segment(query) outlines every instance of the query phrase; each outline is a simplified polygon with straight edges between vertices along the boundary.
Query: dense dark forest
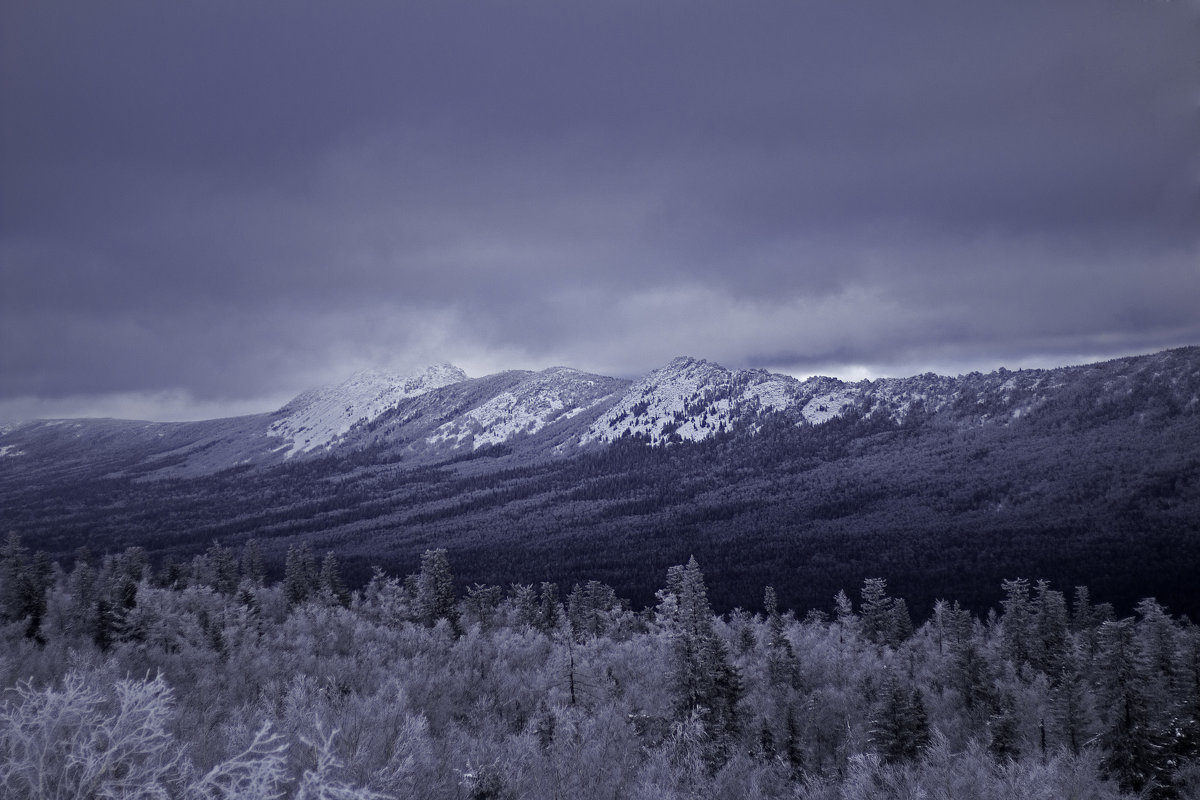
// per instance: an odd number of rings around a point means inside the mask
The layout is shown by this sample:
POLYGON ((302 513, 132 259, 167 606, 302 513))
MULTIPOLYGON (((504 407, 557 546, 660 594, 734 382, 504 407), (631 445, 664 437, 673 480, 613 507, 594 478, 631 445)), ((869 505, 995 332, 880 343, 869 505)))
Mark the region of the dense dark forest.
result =
POLYGON ((360 590, 348 590, 336 557, 299 544, 289 549, 280 581, 268 580, 257 541, 234 549, 215 544, 197 556, 155 567, 137 546, 99 559, 80 552, 67 568, 10 537, 0 556, 0 684, 0 795, 9 798, 805 798, 1163 798, 1200 796, 1200 629, 1148 598, 1127 617, 1078 588, 1009 577, 1000 584, 998 609, 977 616, 955 602, 939 601, 916 628, 907 603, 876 577, 799 615, 785 609, 773 587, 759 587, 759 613, 714 614, 697 560, 663 571, 653 603, 640 611, 599 580, 460 586, 445 550, 427 550, 407 579, 376 570, 360 590))

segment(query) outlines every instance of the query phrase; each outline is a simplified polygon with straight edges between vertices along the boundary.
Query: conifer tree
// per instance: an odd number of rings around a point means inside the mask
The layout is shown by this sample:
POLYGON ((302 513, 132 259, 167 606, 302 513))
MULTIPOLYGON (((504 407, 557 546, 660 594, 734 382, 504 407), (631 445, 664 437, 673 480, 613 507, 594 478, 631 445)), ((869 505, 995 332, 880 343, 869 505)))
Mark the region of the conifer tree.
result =
POLYGON ((693 719, 697 713, 714 748, 712 755, 718 760, 723 759, 729 741, 737 729, 736 705, 741 695, 740 677, 730 661, 724 643, 716 634, 703 575, 693 556, 686 566, 674 566, 669 569, 666 589, 659 591, 659 613, 672 638, 672 683, 675 691, 677 719, 681 721, 693 719))
POLYGON ((799 665, 793 648, 785 633, 784 620, 778 609, 778 602, 773 588, 769 586, 764 590, 764 608, 767 614, 768 637, 767 672, 771 684, 777 687, 799 687, 800 679, 799 665))
POLYGON ((12 532, 0 552, 0 620, 14 622, 25 621, 24 636, 42 643, 41 624, 47 610, 46 593, 50 586, 53 566, 46 554, 39 552, 31 558, 16 534, 12 532))
POLYGON ((1145 678, 1147 671, 1143 655, 1137 641, 1134 623, 1131 617, 1102 624, 1098 633, 1099 649, 1097 660, 1100 679, 1099 702, 1108 714, 1100 740, 1107 754, 1104 764, 1108 773, 1124 790, 1156 792, 1163 784, 1165 748, 1161 731, 1156 729, 1148 713, 1145 678))
POLYGON ((1175 678, 1176 633, 1175 627, 1165 609, 1150 597, 1139 602, 1136 608, 1139 617, 1136 628, 1149 689, 1154 695, 1151 699, 1164 700, 1169 698, 1175 678))
POLYGON ((239 584, 239 571, 237 561, 232 549, 223 546, 218 542, 214 542, 207 553, 212 571, 213 587, 218 593, 228 596, 235 594, 239 584))
POLYGON ((331 551, 326 554, 322 562, 319 578, 320 591, 327 591, 337 603, 344 607, 349 607, 351 600, 351 595, 344 583, 340 573, 340 569, 335 554, 331 551))
POLYGON ((1093 617, 1094 612, 1090 600, 1090 593, 1088 587, 1084 585, 1075 586, 1071 612, 1071 630, 1076 633, 1087 630, 1093 627, 1095 623, 1093 617))
POLYGON ((289 546, 285 560, 284 593, 289 607, 294 607, 303 603, 312 597, 319 585, 319 578, 313 554, 307 544, 289 546))
POLYGON ((538 629, 546 633, 552 633, 559 626, 559 612, 558 589, 557 584, 550 582, 542 582, 539 596, 538 613, 538 629))
POLYGON ((86 548, 81 548, 77 551, 75 562, 67 580, 68 593, 72 600, 71 604, 70 623, 72 632, 78 635, 86 636, 91 634, 96 602, 97 580, 96 570, 91 566, 86 548))
POLYGON ((1062 593, 1051 589, 1046 581, 1040 579, 1035 586, 1035 607, 1033 628, 1036 633, 1031 649, 1034 667, 1040 670, 1054 682, 1059 678, 1069 645, 1069 623, 1065 599, 1062 593))
POLYGON ((764 609, 767 615, 768 630, 770 635, 770 647, 774 650, 780 650, 792 655, 791 645, 784 634, 784 624, 782 616, 779 611, 776 593, 773 587, 768 585, 764 590, 764 609))
POLYGON ((840 643, 844 643, 846 638, 856 636, 861 630, 861 621, 854 611, 852 602, 844 590, 839 590, 834 597, 834 607, 835 621, 840 643))
POLYGON ((983 724, 993 712, 996 703, 993 669, 986 657, 976 635, 974 622, 970 614, 955 601, 946 613, 951 663, 950 685, 959 693, 965 712, 977 724, 983 724))
POLYGON ((425 550, 421 559, 421 566, 416 583, 416 608, 421 620, 427 627, 431 627, 440 619, 447 619, 456 636, 461 634, 460 623, 452 574, 445 549, 425 550))
POLYGON ((613 616, 623 610, 623 604, 611 586, 596 580, 589 580, 584 585, 576 584, 568 598, 567 604, 569 621, 576 636, 580 639, 603 636, 610 633, 615 621, 613 616))
POLYGON ((930 733, 927 714, 922 696, 918 688, 908 689, 901 685, 894 675, 889 672, 871 717, 869 734, 872 745, 880 756, 888 763, 897 763, 915 761, 930 742, 930 733))
POLYGON ((529 584, 515 584, 510 585, 509 599, 517 618, 518 624, 530 628, 537 627, 539 618, 539 610, 536 593, 533 586, 529 584))
POLYGON ((106 596, 102 595, 97 598, 93 619, 93 628, 92 637, 94 642, 102 652, 108 651, 116 639, 119 626, 119 619, 113 609, 112 604, 106 596))
POLYGON ((4 546, 0 551, 0 620, 12 622, 25 618, 25 577, 28 566, 28 551, 24 548, 18 535, 14 532, 8 535, 4 546))
POLYGON ((503 593, 499 586, 476 583, 468 588, 464 603, 467 608, 475 617, 484 631, 491 630, 497 609, 503 593))
POLYGON ((905 600, 896 596, 892 601, 890 629, 891 633, 890 643, 897 647, 912 636, 914 631, 912 618, 905 600))
POLYGON ((995 700, 994 710, 988 722, 988 749, 997 760, 1003 762, 1017 759, 1020 755, 1020 740, 1016 714, 1016 702, 1010 693, 1000 693, 995 700))
POLYGON ((1028 580, 1023 578, 1002 581, 1005 598, 1002 602, 1003 612, 1003 645, 1004 655, 1017 667, 1027 664, 1030 658, 1030 646, 1033 630, 1033 609, 1030 597, 1028 580))
POLYGON ((1072 647, 1066 653, 1059 678, 1052 684, 1051 697, 1053 718, 1063 743, 1072 754, 1078 754, 1084 745, 1090 738, 1093 725, 1089 714, 1086 681, 1080 665, 1081 657, 1072 647))
POLYGON ((892 615, 892 604, 886 590, 886 581, 882 578, 870 578, 865 580, 861 592, 861 605, 860 609, 863 633, 871 642, 884 643, 891 639, 892 615))
POLYGON ((861 609, 862 629, 867 638, 874 642, 897 647, 913 633, 912 621, 906 603, 901 599, 888 596, 885 578, 871 578, 865 580, 861 593, 862 602, 861 609))
POLYGON ((261 549, 256 539, 248 539, 243 548, 240 565, 242 577, 256 586, 262 586, 266 578, 266 573, 263 561, 261 549))

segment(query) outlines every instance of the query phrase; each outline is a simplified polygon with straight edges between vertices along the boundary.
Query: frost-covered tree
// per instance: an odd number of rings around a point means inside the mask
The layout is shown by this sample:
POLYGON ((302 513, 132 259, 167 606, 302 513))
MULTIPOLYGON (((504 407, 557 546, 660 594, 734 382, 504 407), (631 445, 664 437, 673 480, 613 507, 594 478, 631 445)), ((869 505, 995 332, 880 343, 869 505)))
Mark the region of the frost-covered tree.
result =
POLYGON ((738 728, 736 706, 742 692, 740 677, 731 662, 725 644, 716 634, 703 575, 694 557, 686 564, 669 568, 666 588, 659 592, 658 614, 670 636, 672 648, 671 669, 671 684, 674 690, 677 720, 689 720, 697 716, 703 723, 706 734, 714 745, 714 752, 721 754, 738 728))
POLYGON ((888 763, 910 762, 917 759, 930 742, 930 731, 924 699, 919 689, 905 687, 894 675, 889 673, 880 694, 880 698, 872 712, 869 730, 871 744, 879 755, 888 763))
POLYGON ((552 582, 542 582, 538 602, 538 620, 537 627, 545 633, 551 633, 557 629, 560 619, 560 604, 558 598, 558 585, 552 582))
POLYGON ((260 586, 265 583, 266 575, 261 549, 256 539, 248 539, 243 547, 240 563, 241 577, 255 586, 260 586))
POLYGON ((51 583, 52 565, 44 552, 31 556, 22 545, 18 536, 12 532, 0 552, 0 621, 24 622, 24 637, 42 642, 41 625, 47 610, 46 593, 51 583))
POLYGON ((19 685, 0 713, 0 796, 44 800, 74 800, 78 798, 168 797, 180 786, 182 752, 167 729, 172 713, 173 693, 160 675, 150 681, 121 680, 103 691, 79 673, 69 673, 59 686, 38 690, 28 683, 19 685))
POLYGON ((1063 661, 1059 677, 1052 686, 1052 709, 1053 719, 1061 741, 1072 754, 1078 755, 1086 743, 1091 739, 1095 725, 1091 697, 1082 667, 1082 656, 1072 648, 1068 650, 1063 661))
POLYGON ((1062 593, 1051 589, 1047 581, 1040 580, 1035 584, 1034 599, 1033 642, 1031 648, 1032 665, 1050 678, 1052 682, 1057 680, 1061 672, 1069 647, 1070 638, 1068 614, 1065 599, 1062 593))
POLYGON ((1015 666, 1019 667, 1029 662, 1032 642, 1034 641, 1033 608, 1028 580, 1023 578, 1002 581, 1002 585, 1005 595, 1002 605, 1004 612, 1002 617, 1004 654, 1015 666))
POLYGON ((906 603, 900 598, 894 598, 888 595, 886 581, 882 578, 870 578, 865 580, 861 592, 862 603, 860 609, 862 633, 872 642, 898 647, 913 631, 912 622, 906 603))
POLYGON ((223 546, 218 542, 214 542, 207 552, 208 559, 211 571, 211 584, 216 591, 225 595, 232 595, 237 592, 239 584, 239 567, 236 556, 231 548, 223 546))
POLYGON ((421 558, 421 566, 416 583, 416 607, 421 620, 425 625, 431 627, 440 619, 446 619, 457 636, 461 632, 460 623, 454 586, 453 577, 445 549, 425 550, 421 558))
POLYGON ((583 584, 576 584, 568 598, 567 612, 572 631, 577 638, 581 639, 600 637, 614 634, 622 625, 626 616, 626 606, 610 586, 597 580, 590 580, 583 584))
POLYGON ((339 564, 333 552, 328 552, 322 562, 318 580, 320 592, 326 592, 335 601, 343 607, 349 607, 351 600, 351 595, 341 577, 339 564))
POLYGON ((1164 745, 1162 731, 1157 729, 1149 713, 1146 678, 1147 666, 1138 643, 1133 618, 1102 623, 1098 635, 1100 650, 1097 659, 1100 678, 1099 701, 1106 714, 1101 740, 1107 754, 1105 769, 1124 788, 1134 791, 1153 791, 1164 784, 1164 745))
POLYGON ((319 588, 320 580, 313 554, 307 544, 289 546, 285 560, 284 591, 289 607, 295 607, 305 602, 313 596, 319 588))

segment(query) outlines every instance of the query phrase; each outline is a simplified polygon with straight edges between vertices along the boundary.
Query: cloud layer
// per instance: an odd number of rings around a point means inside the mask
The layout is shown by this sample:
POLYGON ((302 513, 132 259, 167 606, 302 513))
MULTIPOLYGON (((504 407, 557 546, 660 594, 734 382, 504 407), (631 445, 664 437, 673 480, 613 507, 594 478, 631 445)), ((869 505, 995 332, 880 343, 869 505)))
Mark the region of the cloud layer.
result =
POLYGON ((1200 251, 1196 245, 1200 72, 1197 9, 1184 3, 1070 2, 769 3, 745 6, 675 2, 358 3, 214 2, 168 5, 122 0, 97 6, 22 0, 0 10, 0 172, 0 416, 136 408, 156 419, 246 410, 363 367, 452 360, 473 373, 562 363, 612 374, 634 375, 681 353, 805 374, 883 374, 1049 363, 1200 342, 1200 251))

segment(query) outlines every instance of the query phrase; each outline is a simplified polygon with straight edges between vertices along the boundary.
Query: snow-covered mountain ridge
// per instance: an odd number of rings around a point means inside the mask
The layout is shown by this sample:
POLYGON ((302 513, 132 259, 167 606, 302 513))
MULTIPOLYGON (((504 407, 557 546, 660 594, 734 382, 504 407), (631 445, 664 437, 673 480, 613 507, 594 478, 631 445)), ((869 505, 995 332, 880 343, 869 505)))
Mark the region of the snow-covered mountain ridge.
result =
POLYGON ((801 395, 801 384, 793 378, 760 370, 731 370, 705 360, 679 357, 636 382, 607 412, 594 422, 580 438, 580 444, 607 443, 624 436, 641 436, 656 444, 683 440, 696 441, 708 438, 759 412, 782 411, 795 406, 801 395))
POLYGON ((395 374, 380 370, 361 371, 339 385, 311 390, 298 396, 279 412, 282 416, 268 427, 268 435, 285 439, 286 456, 332 446, 356 425, 370 422, 397 405, 400 401, 417 396, 441 387, 467 380, 468 376, 459 368, 445 363, 432 365, 412 374, 395 374))
POLYGON ((612 380, 589 375, 570 368, 558 367, 536 373, 457 418, 444 423, 425 441, 429 444, 450 443, 455 447, 470 439, 473 449, 502 443, 519 434, 535 434, 557 420, 568 420, 615 396, 610 392, 602 394, 596 391, 597 387, 612 380))
POLYGON ((943 376, 933 374, 851 382, 821 376, 802 380, 757 369, 731 369, 700 359, 681 357, 632 381, 557 367, 536 372, 512 371, 471 379, 459 368, 442 363, 413 374, 399 375, 377 370, 359 373, 339 385, 304 392, 275 413, 193 423, 153 423, 107 420, 40 421, 17 426, 0 435, 0 468, 55 471, 88 464, 108 476, 183 477, 368 450, 409 465, 436 463, 485 451, 493 456, 511 453, 524 461, 562 457, 607 446, 624 437, 635 437, 659 447, 701 441, 729 432, 754 436, 769 419, 772 425, 820 426, 842 418, 865 419, 877 426, 929 424, 959 428, 1015 425, 1044 413, 1060 419, 1131 416, 1136 420, 1155 414, 1200 413, 1200 348, 1192 347, 1084 366, 943 376))

